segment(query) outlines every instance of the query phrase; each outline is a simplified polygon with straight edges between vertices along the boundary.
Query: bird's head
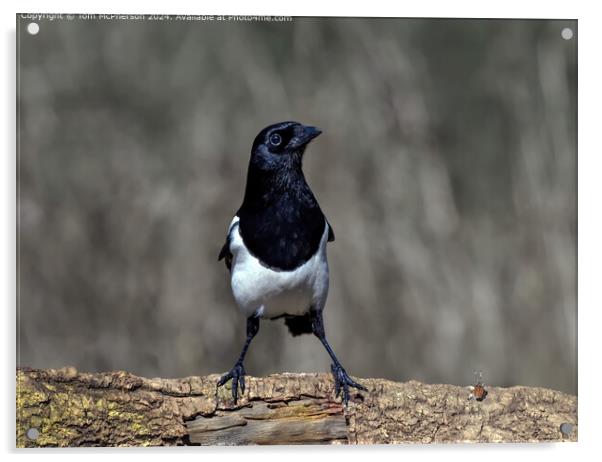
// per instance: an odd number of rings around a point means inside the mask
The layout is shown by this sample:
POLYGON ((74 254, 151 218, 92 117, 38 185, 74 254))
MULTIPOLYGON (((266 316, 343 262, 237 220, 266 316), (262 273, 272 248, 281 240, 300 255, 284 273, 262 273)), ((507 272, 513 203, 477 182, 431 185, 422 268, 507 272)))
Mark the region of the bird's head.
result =
POLYGON ((263 170, 275 170, 285 165, 297 165, 300 167, 303 154, 308 143, 320 134, 320 130, 312 126, 306 126, 297 122, 288 121, 271 125, 263 129, 256 137, 253 144, 251 155, 251 163, 255 166, 263 170))

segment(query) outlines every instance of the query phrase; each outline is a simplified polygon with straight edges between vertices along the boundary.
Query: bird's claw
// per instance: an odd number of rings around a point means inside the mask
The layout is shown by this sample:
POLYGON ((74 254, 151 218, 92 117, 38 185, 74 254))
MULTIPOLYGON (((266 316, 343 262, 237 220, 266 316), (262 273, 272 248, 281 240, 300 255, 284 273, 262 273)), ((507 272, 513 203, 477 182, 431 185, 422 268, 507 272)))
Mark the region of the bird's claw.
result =
POLYGON ((241 394, 244 394, 245 388, 245 378, 246 373, 244 367, 242 363, 236 363, 232 369, 221 377, 217 384, 217 387, 223 386, 226 383, 232 378, 232 397, 235 404, 237 403, 238 395, 238 389, 240 385, 241 394))
POLYGON ((342 398, 346 407, 348 405, 349 397, 349 386, 362 390, 367 391, 367 388, 351 379, 342 366, 335 364, 331 364, 331 371, 333 375, 335 384, 335 396, 339 396, 342 391, 342 398))

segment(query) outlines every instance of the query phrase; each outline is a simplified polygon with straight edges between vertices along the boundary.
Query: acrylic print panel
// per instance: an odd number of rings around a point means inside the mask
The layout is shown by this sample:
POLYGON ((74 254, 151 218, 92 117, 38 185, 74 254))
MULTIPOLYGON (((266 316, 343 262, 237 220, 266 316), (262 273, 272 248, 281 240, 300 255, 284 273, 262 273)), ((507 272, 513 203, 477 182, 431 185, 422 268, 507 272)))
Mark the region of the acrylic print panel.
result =
POLYGON ((91 446, 572 441, 577 440, 576 285, 576 128, 577 22, 573 20, 507 20, 95 15, 17 14, 18 228, 17 447, 91 446))

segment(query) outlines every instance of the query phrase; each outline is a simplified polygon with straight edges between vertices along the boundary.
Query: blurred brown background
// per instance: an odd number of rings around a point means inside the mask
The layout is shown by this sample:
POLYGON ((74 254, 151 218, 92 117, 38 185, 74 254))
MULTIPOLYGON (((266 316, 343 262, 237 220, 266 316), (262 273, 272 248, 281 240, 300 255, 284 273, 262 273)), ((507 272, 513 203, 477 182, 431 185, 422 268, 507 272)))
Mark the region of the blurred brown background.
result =
MULTIPOLYGON (((292 22, 40 21, 40 33, 32 37, 24 30, 29 20, 19 19, 19 317, 19 366, 40 367, 74 366, 85 371, 121 369, 148 376, 181 376, 223 372, 231 367, 243 343, 245 324, 231 297, 227 270, 217 258, 228 225, 242 198, 251 143, 258 130, 271 123, 290 119, 319 126, 325 132, 307 149, 305 173, 338 238, 329 248, 331 290, 325 313, 326 330, 335 351, 352 376, 471 384, 474 370, 482 370, 485 382, 494 385, 539 385, 576 393, 576 37, 564 41, 560 31, 568 26, 576 33, 577 21, 495 20, 350 19, 295 18, 292 22)), ((248 374, 261 375, 281 371, 328 371, 328 356, 314 336, 291 338, 282 322, 264 322, 245 362, 248 374)))

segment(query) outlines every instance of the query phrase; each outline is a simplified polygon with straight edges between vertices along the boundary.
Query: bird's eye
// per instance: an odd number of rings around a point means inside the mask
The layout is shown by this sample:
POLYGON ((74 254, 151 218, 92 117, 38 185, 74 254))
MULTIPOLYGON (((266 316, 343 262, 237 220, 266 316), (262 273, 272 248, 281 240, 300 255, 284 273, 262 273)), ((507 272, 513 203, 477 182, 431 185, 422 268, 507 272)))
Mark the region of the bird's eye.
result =
POLYGON ((271 145, 275 146, 279 146, 280 145, 282 141, 282 137, 277 133, 275 133, 271 135, 269 139, 271 145))

